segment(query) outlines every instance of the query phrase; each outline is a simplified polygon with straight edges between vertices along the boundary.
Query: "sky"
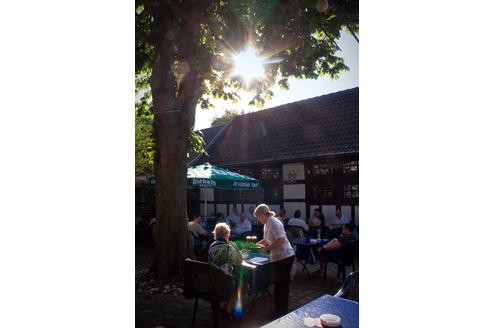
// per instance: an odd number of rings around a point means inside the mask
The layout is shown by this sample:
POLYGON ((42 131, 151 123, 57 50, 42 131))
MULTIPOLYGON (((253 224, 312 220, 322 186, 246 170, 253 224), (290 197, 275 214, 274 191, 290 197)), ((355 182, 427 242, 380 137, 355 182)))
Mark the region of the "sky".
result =
MULTIPOLYGON (((340 78, 336 80, 332 80, 327 75, 316 80, 298 80, 293 78, 289 79, 290 90, 282 90, 276 85, 273 90, 275 95, 272 99, 265 104, 264 108, 269 108, 292 102, 359 86, 359 44, 350 33, 345 30, 341 33, 341 37, 337 42, 341 50, 336 54, 344 58, 344 63, 348 66, 350 70, 340 74, 340 78)), ((244 112, 249 112, 258 110, 256 107, 247 105, 250 99, 249 95, 245 92, 245 96, 239 103, 235 104, 225 101, 213 101, 215 108, 208 110, 203 110, 198 106, 196 112, 195 130, 203 129, 210 127, 212 119, 222 116, 226 109, 234 109, 238 111, 244 108, 244 112)))

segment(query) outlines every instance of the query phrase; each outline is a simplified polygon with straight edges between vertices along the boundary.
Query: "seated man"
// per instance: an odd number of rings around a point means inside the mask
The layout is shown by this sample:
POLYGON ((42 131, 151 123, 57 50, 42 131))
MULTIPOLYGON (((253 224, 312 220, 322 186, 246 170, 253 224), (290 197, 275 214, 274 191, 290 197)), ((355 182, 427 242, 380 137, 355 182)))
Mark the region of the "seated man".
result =
POLYGON ((232 208, 232 213, 229 214, 226 219, 226 223, 229 225, 230 229, 233 229, 240 221, 240 217, 238 213, 238 210, 236 205, 235 204, 232 208))
MULTIPOLYGON (((288 221, 287 226, 296 226, 302 228, 305 234, 309 232, 309 228, 305 221, 300 218, 301 216, 301 212, 298 208, 294 213, 294 218, 292 218, 288 221)), ((292 236, 295 238, 300 237, 304 237, 304 234, 301 234, 297 236, 292 236)))
POLYGON ((342 234, 339 238, 335 238, 330 241, 322 246, 320 253, 319 251, 320 265, 320 270, 317 272, 323 272, 324 268, 324 263, 327 252, 335 252, 339 250, 342 246, 350 242, 355 240, 355 237, 353 233, 354 229, 353 225, 349 223, 343 224, 343 230, 342 234))
POLYGON ((192 218, 188 223, 188 229, 194 237, 194 250, 197 255, 201 254, 206 251, 208 246, 207 239, 207 231, 202 227, 201 222, 201 215, 194 214, 192 218))
POLYGON ((350 221, 346 216, 342 215, 341 207, 340 206, 336 206, 335 213, 335 217, 332 218, 326 222, 326 224, 330 229, 331 231, 335 236, 339 236, 343 231, 342 230, 343 225, 347 223, 350 223, 350 221))
POLYGON ((277 218, 281 221, 284 226, 287 225, 287 222, 289 218, 286 217, 286 210, 282 208, 279 212, 279 216, 277 218))
POLYGON ((247 212, 245 212, 247 220, 253 225, 257 225, 258 223, 257 219, 255 218, 253 212, 254 214, 254 207, 252 206, 250 206, 247 212))
POLYGON ((232 230, 232 234, 236 236, 240 236, 245 232, 249 232, 252 230, 252 226, 248 219, 247 221, 246 214, 244 213, 242 213, 240 217, 240 221, 232 230))

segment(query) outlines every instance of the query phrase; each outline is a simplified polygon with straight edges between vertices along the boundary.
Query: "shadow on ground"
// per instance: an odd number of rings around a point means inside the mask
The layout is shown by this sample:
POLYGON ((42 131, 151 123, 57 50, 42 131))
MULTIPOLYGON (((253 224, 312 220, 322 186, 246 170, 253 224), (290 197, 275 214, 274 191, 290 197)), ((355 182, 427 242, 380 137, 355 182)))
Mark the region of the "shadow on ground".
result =
MULTIPOLYGON (((192 318, 194 299, 187 299, 182 295, 183 279, 179 277, 165 281, 157 279, 155 275, 147 272, 153 257, 153 251, 150 247, 142 246, 136 246, 136 258, 135 263, 136 267, 135 306, 135 327, 140 328, 171 327, 193 327, 192 318)), ((335 294, 340 287, 341 282, 337 275, 337 267, 329 263, 326 282, 321 275, 315 275, 310 279, 302 270, 302 266, 298 264, 298 270, 290 287, 289 306, 290 312, 325 294, 335 294)), ((258 296, 251 308, 249 301, 243 305, 243 314, 241 319, 232 321, 222 317, 219 326, 227 328, 234 327, 238 328, 259 327, 275 319, 273 315, 273 302, 268 294, 258 296)), ((194 328, 204 328, 212 326, 212 314, 210 304, 199 299, 194 328)), ((358 289, 351 291, 350 298, 358 301, 358 289)), ((312 273, 319 268, 318 264, 308 266, 312 273)), ((356 261, 356 269, 358 270, 358 261, 356 261)))

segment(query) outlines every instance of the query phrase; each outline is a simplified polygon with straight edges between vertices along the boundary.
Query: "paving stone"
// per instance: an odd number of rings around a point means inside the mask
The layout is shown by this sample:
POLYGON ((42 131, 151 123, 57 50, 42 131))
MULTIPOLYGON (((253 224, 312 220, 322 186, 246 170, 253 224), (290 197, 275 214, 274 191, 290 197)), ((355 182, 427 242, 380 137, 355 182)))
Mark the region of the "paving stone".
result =
MULTIPOLYGON (((183 281, 181 277, 166 281, 162 281, 154 275, 147 273, 147 269, 153 258, 151 249, 144 247, 136 246, 136 284, 137 288, 135 304, 136 310, 135 327, 141 328, 172 327, 192 327, 191 323, 194 303, 194 299, 188 299, 183 296, 183 281), (152 294, 149 290, 160 289, 152 294), (165 293, 168 287, 169 293, 165 293)), ((321 276, 316 276, 310 280, 300 267, 290 287, 289 302, 289 312, 322 295, 337 291, 340 286, 340 280, 336 275, 336 266, 328 267, 327 278, 324 283, 321 276)), ((231 321, 221 318, 219 327, 230 328, 247 328, 258 327, 273 320, 273 300, 264 296, 256 299, 250 312, 251 301, 244 301, 242 321, 231 321)), ((206 328, 212 326, 212 313, 210 304, 199 299, 194 328, 206 328)), ((316 271, 320 265, 309 266, 310 272, 316 271)))

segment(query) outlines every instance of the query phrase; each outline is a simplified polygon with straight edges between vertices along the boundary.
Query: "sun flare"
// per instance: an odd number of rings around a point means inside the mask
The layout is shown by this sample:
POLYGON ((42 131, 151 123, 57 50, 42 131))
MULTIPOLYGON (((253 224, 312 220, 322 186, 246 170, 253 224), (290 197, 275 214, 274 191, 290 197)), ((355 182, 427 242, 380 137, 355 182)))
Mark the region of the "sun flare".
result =
POLYGON ((243 51, 237 54, 232 57, 233 63, 234 65, 233 76, 240 76, 244 81, 249 83, 252 80, 259 79, 263 78, 265 74, 264 65, 264 59, 256 55, 255 48, 249 47, 243 51))

